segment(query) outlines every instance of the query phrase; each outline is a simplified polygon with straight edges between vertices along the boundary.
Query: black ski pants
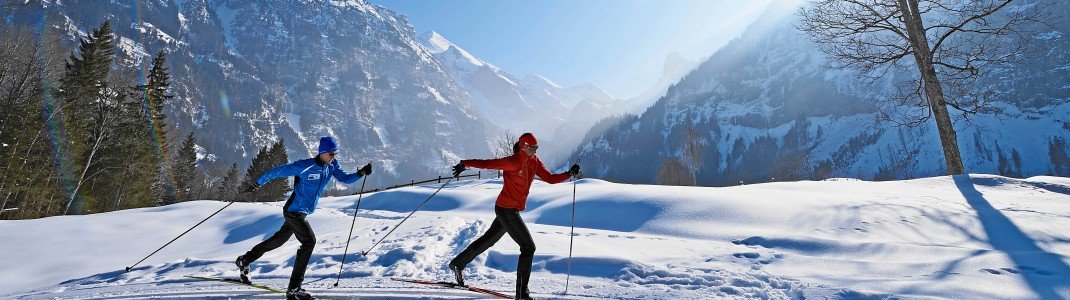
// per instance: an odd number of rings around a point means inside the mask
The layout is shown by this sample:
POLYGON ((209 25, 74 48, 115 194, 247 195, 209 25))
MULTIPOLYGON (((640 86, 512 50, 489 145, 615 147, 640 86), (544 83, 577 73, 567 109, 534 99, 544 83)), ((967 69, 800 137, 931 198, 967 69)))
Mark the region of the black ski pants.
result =
POLYGON ((308 262, 309 261, 316 242, 315 234, 306 219, 306 215, 298 213, 285 212, 284 215, 285 222, 277 232, 269 238, 255 246, 245 254, 244 258, 249 264, 258 259, 267 252, 275 249, 281 246, 290 239, 290 237, 295 235, 301 244, 298 250, 288 288, 290 290, 301 286, 308 262))
POLYGON ((449 263, 453 265, 463 268, 479 255, 491 247, 506 233, 520 246, 520 254, 517 267, 517 295, 528 295, 528 285, 534 253, 536 248, 533 239, 517 209, 495 206, 495 219, 488 230, 480 237, 471 244, 449 263))

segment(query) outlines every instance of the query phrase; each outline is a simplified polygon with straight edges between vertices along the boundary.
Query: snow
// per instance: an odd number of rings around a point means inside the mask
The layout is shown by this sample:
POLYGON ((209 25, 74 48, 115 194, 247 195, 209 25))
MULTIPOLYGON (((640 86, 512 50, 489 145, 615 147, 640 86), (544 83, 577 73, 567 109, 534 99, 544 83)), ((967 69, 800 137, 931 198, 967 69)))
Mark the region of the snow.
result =
POLYGON ((220 24, 223 30, 223 34, 225 39, 225 44, 228 52, 233 55, 240 56, 240 52, 237 49, 237 39, 234 34, 235 33, 233 28, 237 11, 228 7, 226 3, 222 3, 215 8, 219 19, 220 24))
POLYGON ((419 93, 418 96, 423 99, 430 97, 434 100, 438 102, 446 105, 450 105, 450 102, 443 97, 441 93, 440 93, 433 87, 427 86, 427 93, 419 93))
POLYGON ((196 161, 202 161, 215 162, 219 157, 214 154, 209 153, 203 146, 195 144, 194 149, 196 161))
MULTIPOLYGON (((531 286, 536 298, 592 299, 838 298, 1060 299, 1070 296, 1070 178, 1044 176, 1016 179, 990 175, 965 175, 882 182, 848 179, 771 183, 718 188, 629 185, 589 179, 554 185, 536 181, 529 197, 528 210, 522 214, 537 244, 531 286), (561 296, 567 271, 573 188, 576 192, 576 228, 568 296, 561 296)), ((230 284, 186 279, 185 274, 237 277, 232 260, 273 233, 282 222, 280 203, 236 203, 126 274, 122 270, 224 205, 215 201, 195 201, 166 206, 89 215, 0 222, 0 297, 23 298, 266 297, 260 291, 230 284)), ((367 298, 478 297, 461 291, 439 290, 389 281, 392 276, 449 280, 445 263, 486 230, 493 218, 492 205, 502 184, 497 178, 451 182, 418 212, 366 256, 359 255, 443 184, 437 183, 363 195, 339 288, 334 286, 357 197, 322 198, 317 213, 309 217, 319 242, 308 268, 305 287, 317 295, 367 298)), ((518 246, 505 237, 466 269, 468 283, 509 293, 513 288, 518 246)), ((285 287, 298 243, 292 240, 252 265, 253 280, 276 287, 285 287)))
POLYGON ((148 52, 145 49, 142 45, 129 38, 125 37, 119 37, 119 41, 117 47, 124 53, 128 55, 137 63, 143 61, 145 57, 149 56, 148 52))
POLYGON ((433 54, 441 53, 449 49, 453 44, 448 40, 443 37, 435 31, 430 31, 422 35, 420 41, 422 46, 427 50, 433 54))

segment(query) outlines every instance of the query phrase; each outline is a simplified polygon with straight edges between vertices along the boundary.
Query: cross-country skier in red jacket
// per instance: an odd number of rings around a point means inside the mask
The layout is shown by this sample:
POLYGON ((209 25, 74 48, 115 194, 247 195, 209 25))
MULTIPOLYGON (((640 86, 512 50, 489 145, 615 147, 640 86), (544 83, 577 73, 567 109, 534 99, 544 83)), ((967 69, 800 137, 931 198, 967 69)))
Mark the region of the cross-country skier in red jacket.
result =
POLYGON ((486 160, 463 160, 453 168, 455 178, 468 167, 499 170, 503 171, 504 183, 503 188, 496 201, 495 208, 496 217, 488 230, 448 264, 459 285, 464 285, 462 270, 477 256, 491 247, 506 233, 519 245, 521 250, 517 268, 516 299, 530 299, 528 284, 535 247, 532 237, 519 214, 526 206, 527 196, 535 176, 551 184, 563 182, 579 173, 579 166, 574 164, 566 173, 551 174, 535 154, 538 148, 537 140, 532 133, 524 133, 514 145, 512 156, 486 160))

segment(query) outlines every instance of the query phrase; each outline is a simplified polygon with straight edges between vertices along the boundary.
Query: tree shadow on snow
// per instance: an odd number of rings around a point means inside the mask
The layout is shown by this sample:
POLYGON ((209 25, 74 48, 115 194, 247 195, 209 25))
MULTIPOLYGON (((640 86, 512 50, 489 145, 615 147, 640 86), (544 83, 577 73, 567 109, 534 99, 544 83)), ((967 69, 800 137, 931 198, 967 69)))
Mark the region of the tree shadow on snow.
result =
POLYGON ((1045 299, 1063 299, 1065 294, 1070 292, 1070 268, 1060 255, 1049 252, 1039 247, 1035 241, 1026 234, 1009 219, 998 210, 994 208, 974 186, 973 178, 968 175, 954 175, 953 179, 957 187, 965 198, 968 205, 974 209, 988 239, 988 243, 996 250, 1005 253, 1023 271, 1019 274, 1038 297, 1045 299), (1044 272, 1035 272, 1039 267, 1044 268, 1044 272), (1064 294, 1060 294, 1060 289, 1064 294))
POLYGON ((250 219, 246 219, 226 228, 227 234, 223 242, 226 244, 232 244, 240 242, 259 236, 266 239, 275 233, 278 228, 284 223, 282 214, 272 214, 255 220, 250 219))

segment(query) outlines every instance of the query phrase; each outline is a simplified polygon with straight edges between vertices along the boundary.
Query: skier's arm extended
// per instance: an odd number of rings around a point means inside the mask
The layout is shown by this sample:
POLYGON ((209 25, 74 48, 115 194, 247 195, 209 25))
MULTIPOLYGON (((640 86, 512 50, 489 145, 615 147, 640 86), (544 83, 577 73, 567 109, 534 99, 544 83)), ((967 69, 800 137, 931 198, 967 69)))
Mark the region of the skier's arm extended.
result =
POLYGON ((332 172, 332 176, 342 183, 348 184, 356 182, 362 177, 362 172, 348 173, 344 171, 340 165, 337 160, 332 161, 333 168, 332 172))
POLYGON ((295 176, 301 173, 304 169, 308 167, 304 161, 297 161, 295 162, 279 166, 278 166, 269 170, 259 177, 256 183, 261 186, 274 179, 295 176))
POLYGON ((536 175, 541 179, 547 183, 554 184, 566 181, 572 175, 568 172, 557 174, 553 174, 548 171, 545 167, 541 161, 537 161, 536 175))
POLYGON ((462 160, 461 163, 466 167, 470 167, 484 169, 492 169, 506 171, 508 172, 517 170, 520 166, 517 162, 516 156, 510 156, 501 158, 484 160, 482 159, 462 160))

